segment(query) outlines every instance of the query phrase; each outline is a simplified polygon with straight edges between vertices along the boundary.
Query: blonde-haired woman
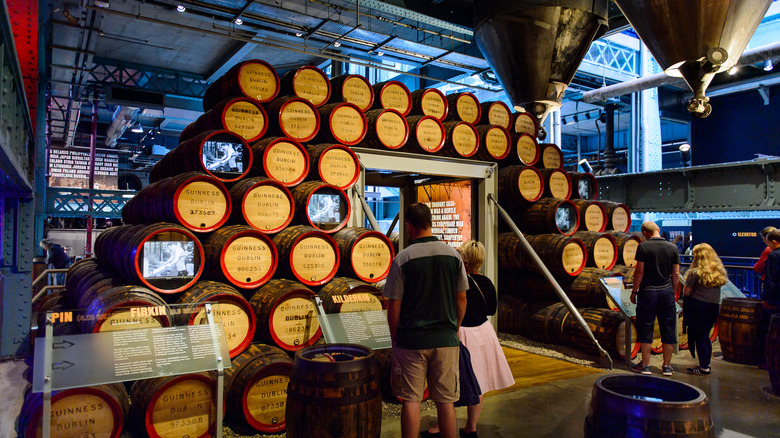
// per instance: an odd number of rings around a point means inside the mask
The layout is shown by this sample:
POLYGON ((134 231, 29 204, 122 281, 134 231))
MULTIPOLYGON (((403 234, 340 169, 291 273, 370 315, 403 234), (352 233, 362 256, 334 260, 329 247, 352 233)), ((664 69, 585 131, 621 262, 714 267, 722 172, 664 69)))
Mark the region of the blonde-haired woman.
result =
MULTIPOLYGON (((467 308, 457 336, 469 351, 472 367, 482 394, 494 390, 501 389, 514 385, 515 381, 500 345, 495 330, 486 317, 495 314, 497 309, 497 298, 495 286, 489 278, 479 273, 485 258, 485 249, 482 243, 472 240, 462 244, 458 250, 463 261, 465 269, 468 275, 467 308)), ((476 428, 481 411, 483 396, 479 396, 479 404, 467 406, 467 421, 464 428, 460 430, 460 438, 477 438, 476 428)), ((421 434, 425 438, 438 437, 440 432, 437 424, 421 434)))
POLYGON ((710 333, 718 317, 721 294, 720 288, 728 281, 726 269, 714 249, 706 243, 701 243, 693 247, 693 260, 685 278, 684 295, 684 313, 685 323, 688 327, 688 336, 689 344, 692 354, 699 353, 699 367, 687 368, 691 374, 700 375, 709 375, 711 371, 710 364, 712 353, 712 345, 710 339, 710 333))

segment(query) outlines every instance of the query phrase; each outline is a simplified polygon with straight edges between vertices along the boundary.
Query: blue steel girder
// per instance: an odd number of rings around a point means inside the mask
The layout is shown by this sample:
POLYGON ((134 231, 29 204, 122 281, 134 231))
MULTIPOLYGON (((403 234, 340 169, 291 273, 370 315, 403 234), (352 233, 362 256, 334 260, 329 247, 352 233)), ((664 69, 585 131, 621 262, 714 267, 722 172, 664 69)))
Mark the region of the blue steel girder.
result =
POLYGON ((770 210, 780 210, 780 159, 773 160, 761 160, 685 168, 652 172, 615 175, 597 177, 599 188, 599 199, 611 200, 624 203, 634 212, 708 212, 770 210))
POLYGON ((90 70, 90 80, 102 84, 120 85, 124 87, 139 88, 151 91, 189 97, 201 98, 210 84, 206 79, 198 75, 124 62, 96 57, 90 70))
POLYGON ((628 47, 620 45, 608 40, 597 40, 592 42, 584 58, 580 69, 588 70, 588 64, 605 69, 597 73, 602 74, 611 79, 623 81, 629 78, 635 78, 639 76, 639 60, 638 51, 628 47))
POLYGON ((47 204, 46 208, 48 216, 63 217, 82 217, 91 216, 109 218, 120 218, 122 209, 125 203, 137 193, 133 191, 121 191, 95 190, 75 188, 60 188, 54 187, 47 190, 47 204), (90 202, 93 207, 90 211, 90 202))

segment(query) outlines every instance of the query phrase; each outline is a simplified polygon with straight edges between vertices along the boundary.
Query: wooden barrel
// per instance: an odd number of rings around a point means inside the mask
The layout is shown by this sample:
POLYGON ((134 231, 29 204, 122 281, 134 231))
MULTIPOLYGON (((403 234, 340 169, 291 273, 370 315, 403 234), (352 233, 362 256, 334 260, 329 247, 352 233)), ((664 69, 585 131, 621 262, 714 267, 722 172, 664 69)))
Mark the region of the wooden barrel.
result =
POLYGON ((251 171, 251 176, 265 176, 279 182, 288 187, 294 186, 302 182, 308 175, 310 166, 309 159, 306 149, 295 139, 283 137, 268 137, 252 144, 251 148, 255 157, 254 165, 251 171))
POLYGON ((534 166, 539 160, 541 155, 541 151, 537 140, 529 134, 524 134, 510 133, 511 147, 510 153, 507 156, 500 164, 503 166, 510 165, 517 165, 534 166))
POLYGON ((315 343, 321 338, 322 334, 312 299, 316 294, 299 282, 285 279, 273 279, 269 283, 258 289, 250 299, 250 303, 256 315, 256 341, 273 344, 286 351, 295 351, 315 343))
POLYGON ((269 124, 268 134, 272 136, 278 136, 287 137, 302 142, 307 142, 313 139, 317 134, 320 128, 320 117, 316 106, 307 100, 298 97, 288 96, 283 96, 264 105, 268 116, 269 124))
POLYGON ((479 160, 497 162, 504 160, 511 154, 511 139, 508 131, 503 127, 496 125, 480 125, 475 127, 479 136, 479 149, 473 158, 479 160))
POLYGON ((588 231, 577 231, 573 236, 579 239, 584 243, 587 250, 588 256, 587 266, 595 267, 606 270, 611 270, 617 262, 618 256, 618 248, 616 240, 610 234, 588 231))
POLYGON ((155 438, 180 437, 206 438, 212 436, 216 423, 216 383, 212 373, 198 373, 156 378, 136 381, 130 389, 131 405, 129 421, 139 435, 155 438))
MULTIPOLYGON (((586 264, 587 254, 583 243, 577 239, 561 235, 551 234, 542 234, 534 236, 530 235, 525 236, 532 247, 547 267, 549 271, 555 275, 575 277, 581 273, 586 264)), ((498 250, 499 268, 504 269, 513 269, 538 271, 539 269, 522 247, 518 238, 514 233, 500 233, 498 244, 498 250)))
POLYGON ((538 168, 553 169, 563 169, 564 159, 562 152, 558 146, 554 144, 540 144, 541 156, 540 160, 536 164, 538 168))
POLYGON ((382 409, 382 399, 377 366, 373 350, 367 347, 354 344, 333 344, 329 345, 317 345, 300 350, 296 353, 290 378, 286 411, 287 436, 294 438, 306 438, 318 436, 328 436, 350 438, 379 438, 381 431, 382 409))
POLYGON ((762 350, 760 343, 765 340, 759 338, 758 331, 763 312, 761 300, 756 298, 740 298, 731 297, 722 299, 718 321, 718 330, 719 340, 724 360, 737 363, 755 365, 761 360, 759 354, 762 350))
POLYGON ((206 131, 215 130, 226 130, 236 133, 248 142, 256 141, 264 135, 268 127, 267 118, 265 111, 260 103, 252 98, 242 97, 231 97, 221 101, 183 129, 179 137, 179 142, 184 142, 206 131))
POLYGON ((573 191, 572 182, 567 173, 561 169, 555 169, 543 168, 539 170, 545 182, 545 188, 543 196, 547 198, 553 198, 566 200, 570 199, 573 191))
POLYGON ((533 114, 526 112, 519 112, 514 114, 514 120, 513 125, 515 133, 531 135, 534 139, 538 137, 539 131, 539 123, 537 119, 533 114))
MULTIPOLYGON (((630 330, 630 352, 631 358, 635 358, 641 346, 636 342, 636 332, 633 321, 627 321, 621 312, 604 308, 582 308, 578 310, 598 342, 613 358, 626 358, 626 344, 625 340, 626 330, 630 330)), ((574 317, 570 316, 564 323, 563 336, 569 344, 591 355, 599 355, 599 350, 574 317)))
POLYGON ((590 173, 570 172, 569 175, 573 187, 572 198, 594 201, 598 195, 598 184, 596 178, 590 173))
POLYGON ((573 235, 578 229, 580 220, 579 213, 575 205, 568 200, 551 198, 542 198, 534 203, 522 214, 520 222, 521 231, 534 234, 551 233, 558 233, 567 236, 573 235))
MULTIPOLYGON (((611 271, 586 266, 577 277, 565 276, 556 276, 556 281, 573 304, 578 307, 608 308, 606 297, 600 286, 600 279, 616 275, 611 271)), ((555 301, 560 300, 558 295, 546 277, 524 271, 507 271, 501 270, 499 274, 499 293, 505 293, 514 295, 527 301, 555 301)))
MULTIPOLYGON (((99 437, 120 438, 129 408, 129 398, 124 386, 120 383, 75 388, 52 392, 51 400, 51 436, 61 438, 99 437)), ((27 391, 17 422, 17 430, 19 438, 34 438, 42 436, 43 394, 27 391)))
POLYGON ((469 92, 461 92, 447 95, 447 98, 449 109, 447 120, 464 121, 476 125, 481 120, 482 114, 482 110, 478 98, 473 94, 469 92))
POLYGON ((780 314, 775 313, 771 318, 765 347, 767 367, 770 379, 773 394, 780 396, 780 314))
POLYGON ((232 367, 225 369, 224 391, 226 403, 226 422, 230 424, 234 431, 246 435, 253 435, 257 433, 275 433, 284 431, 286 426, 284 416, 287 399, 287 389, 292 368, 292 361, 285 351, 277 347, 258 343, 249 345, 245 351, 231 360, 232 367))
POLYGON ((204 172, 222 182, 235 182, 245 176, 251 168, 253 159, 252 152, 247 143, 242 137, 229 131, 207 131, 191 139, 181 143, 154 165, 149 175, 150 182, 155 182, 165 178, 188 172, 204 172))
POLYGON ((526 325, 527 331, 524 335, 541 342, 558 345, 570 345, 566 340, 563 334, 564 323, 569 316, 569 310, 565 304, 559 302, 544 307, 529 316, 526 325))
POLYGON ((127 278, 135 279, 145 286, 157 292, 166 294, 180 292, 193 285, 203 272, 204 251, 201 244, 192 232, 178 225, 167 223, 160 223, 151 225, 125 226, 114 227, 102 233, 95 242, 95 254, 99 261, 127 278))
POLYGON ((91 257, 80 260, 70 266, 66 277, 66 281, 64 293, 67 299, 71 309, 84 309, 96 294, 108 288, 123 285, 125 282, 116 272, 104 266, 99 265, 95 258, 91 257))
POLYGON ((282 182, 263 177, 254 177, 242 180, 235 184, 229 191, 233 206, 231 219, 235 223, 244 223, 259 231, 270 234, 275 234, 289 225, 293 219, 294 211, 294 204, 291 192, 282 182))
POLYGON ((347 227, 332 235, 338 246, 341 257, 339 269, 339 275, 356 278, 369 283, 375 283, 387 278, 395 253, 391 241, 383 233, 360 227, 347 227))
POLYGON ((341 277, 336 277, 320 289, 317 294, 322 300, 324 310, 327 314, 353 312, 378 311, 386 309, 386 300, 379 289, 368 283, 353 278, 341 277))
POLYGON ((361 146, 382 149, 398 150, 404 147, 409 138, 409 127, 407 121, 397 110, 387 108, 385 109, 376 109, 366 112, 367 126, 367 134, 361 146))
POLYGON ((123 222, 129 224, 140 224, 158 222, 170 222, 179 224, 194 232, 211 232, 226 223, 230 216, 232 206, 228 190, 221 181, 202 172, 189 172, 160 180, 145 187, 126 203, 122 210, 123 222))
POLYGON ((440 151, 444 145, 446 135, 442 123, 432 116, 410 116, 406 118, 409 128, 409 137, 404 149, 405 151, 419 153, 436 153, 440 151))
POLYGON ((314 227, 320 231, 331 234, 336 232, 344 227, 348 221, 351 213, 350 201, 345 192, 336 186, 320 181, 308 181, 299 185, 292 190, 292 194, 295 205, 295 214, 294 219, 295 223, 314 227))
POLYGON ((279 255, 279 274, 285 277, 296 279, 308 286, 320 286, 331 280, 335 275, 338 269, 340 261, 340 254, 336 243, 331 236, 312 227, 300 225, 296 225, 287 228, 275 236, 273 240, 279 255))
POLYGON ((170 327, 172 323, 172 318, 166 302, 158 295, 146 288, 141 286, 128 285, 112 287, 95 296, 91 302, 85 307, 83 320, 81 324, 81 333, 97 333, 147 328, 170 327))
POLYGON ((360 164, 357 155, 347 146, 340 144, 321 144, 307 146, 310 164, 308 179, 313 180, 320 180, 324 182, 335 186, 342 190, 346 190, 355 185, 360 175, 360 164))
POLYGON ((449 121, 443 123, 445 134, 445 142, 439 154, 443 156, 459 158, 468 158, 473 156, 479 151, 479 134, 474 126, 466 122, 460 121, 449 121))
POLYGON ((606 210, 600 202, 581 199, 569 199, 577 208, 581 218, 578 231, 585 231, 604 232, 607 225, 607 215, 606 210))
POLYGON ((715 434, 707 396, 701 389, 679 381, 665 378, 643 375, 613 374, 599 377, 594 384, 588 414, 585 420, 585 438, 592 438, 609 436, 665 438, 678 437, 703 438, 713 438, 715 434))
POLYGON ((327 75, 321 70, 314 66, 308 65, 296 69, 290 70, 283 74, 280 80, 281 89, 279 94, 283 96, 295 96, 310 102, 317 107, 323 106, 329 101, 331 94, 331 85, 327 75))
POLYGON ((374 100, 374 91, 369 81, 364 76, 353 74, 349 74, 330 78, 331 88, 331 96, 328 103, 347 102, 356 105, 362 112, 366 112, 372 107, 374 100))
POLYGON ((235 289, 226 284, 214 281, 200 281, 179 297, 177 304, 182 305, 182 312, 179 324, 195 325, 208 324, 208 320, 205 307, 206 303, 212 303, 212 312, 215 323, 222 325, 231 358, 236 357, 248 347, 254 337, 256 328, 256 321, 253 309, 247 300, 235 289))
POLYGON ((642 240, 636 235, 618 231, 611 230, 605 232, 615 238, 618 249, 618 259, 617 264, 629 267, 634 267, 636 264, 636 254, 638 247, 642 240))
POLYGON ((242 96, 254 99, 261 103, 273 100, 279 92, 279 78, 273 67, 265 61, 255 59, 242 62, 236 65, 209 86, 203 97, 203 105, 204 111, 208 111, 216 106, 221 101, 228 97, 242 96))
MULTIPOLYGON (((505 294, 499 294, 497 309, 497 320, 498 328, 501 332, 520 335, 527 336, 528 330, 527 326, 530 320, 530 316, 543 308, 553 304, 551 301, 539 302, 526 301, 516 296, 505 294)), ((499 284, 500 288, 503 285, 499 284)))
POLYGON ((633 283, 634 267, 617 264, 612 269, 613 274, 617 276, 618 275, 623 277, 623 282, 625 287, 629 288, 633 283))
POLYGON ((499 199, 502 206, 506 209, 512 209, 511 207, 516 206, 525 207, 539 200, 544 192, 544 181, 539 170, 531 166, 521 166, 511 166, 499 169, 498 186, 499 199))
POLYGON ((366 118, 360 108, 355 105, 350 103, 341 102, 339 103, 333 103, 321 106, 318 110, 322 124, 318 134, 315 138, 317 142, 324 143, 339 143, 350 146, 356 145, 362 141, 366 135, 367 131, 367 123, 366 118))
POLYGON ((217 230, 203 241, 206 266, 206 275, 209 279, 227 282, 241 289, 253 289, 261 286, 271 279, 276 271, 278 263, 278 255, 274 244, 267 235, 247 225, 230 225, 217 230))
POLYGON ((395 109, 404 117, 410 114, 412 107, 412 101, 411 94, 405 85, 398 81, 393 80, 382 82, 372 85, 375 97, 373 109, 378 109, 382 108, 389 109, 395 109))
POLYGON ((423 89, 419 89, 411 93, 412 105, 411 115, 422 115, 431 116, 442 122, 446 119, 449 111, 448 101, 446 97, 442 92, 435 88, 427 88, 423 89))
POLYGON ((603 200, 599 201, 603 204, 607 212, 608 222, 607 229, 623 232, 628 232, 631 224, 631 217, 629 209, 625 204, 610 201, 603 200))
POLYGON ((484 125, 499 125, 508 131, 512 128, 513 116, 509 107, 503 101, 493 101, 480 103, 481 113, 480 120, 475 124, 484 125))

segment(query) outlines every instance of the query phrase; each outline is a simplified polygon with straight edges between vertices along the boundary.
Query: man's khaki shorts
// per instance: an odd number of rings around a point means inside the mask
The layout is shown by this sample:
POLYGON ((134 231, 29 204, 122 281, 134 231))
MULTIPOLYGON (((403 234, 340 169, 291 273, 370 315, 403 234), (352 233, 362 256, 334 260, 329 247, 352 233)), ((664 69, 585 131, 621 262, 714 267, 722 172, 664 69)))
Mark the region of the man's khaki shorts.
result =
POLYGON ((420 350, 393 348, 392 353, 392 383, 394 395, 404 401, 422 401, 427 377, 428 390, 431 399, 438 403, 453 403, 459 399, 459 347, 455 346, 420 350))

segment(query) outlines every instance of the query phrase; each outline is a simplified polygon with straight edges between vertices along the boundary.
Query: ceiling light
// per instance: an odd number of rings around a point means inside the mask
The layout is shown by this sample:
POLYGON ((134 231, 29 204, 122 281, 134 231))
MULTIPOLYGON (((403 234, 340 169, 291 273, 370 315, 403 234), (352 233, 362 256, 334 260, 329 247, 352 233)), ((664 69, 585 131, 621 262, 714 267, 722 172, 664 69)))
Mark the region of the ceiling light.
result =
POLYGON ((377 56, 382 56, 385 54, 381 51, 379 51, 378 53, 377 51, 377 56))
POLYGON ((186 11, 186 7, 180 4, 181 5, 177 5, 176 9, 178 12, 182 12, 186 11))
POLYGON ((690 144, 689 144, 686 143, 679 146, 679 151, 683 152, 687 152, 690 151, 691 148, 690 144))
POLYGON ((302 37, 303 35, 303 33, 301 32, 296 32, 295 35, 297 37, 302 37))
POLYGON ((338 41, 334 42, 334 47, 340 47, 341 45, 342 44, 338 41))
POLYGON ((131 130, 131 132, 137 133, 141 133, 144 132, 142 126, 139 124, 141 123, 136 123, 131 130))
POLYGON ((241 25, 243 24, 243 20, 240 18, 236 18, 234 21, 235 24, 237 25, 241 25))
POLYGON ((768 60, 765 60, 763 69, 766 71, 770 71, 773 70, 773 61, 770 59, 766 59, 768 60))
POLYGON ((738 72, 738 69, 735 65, 728 70, 728 74, 733 76, 734 75, 738 72))

